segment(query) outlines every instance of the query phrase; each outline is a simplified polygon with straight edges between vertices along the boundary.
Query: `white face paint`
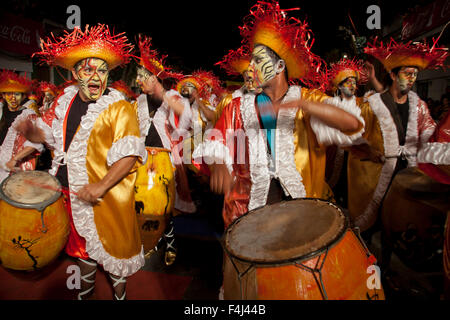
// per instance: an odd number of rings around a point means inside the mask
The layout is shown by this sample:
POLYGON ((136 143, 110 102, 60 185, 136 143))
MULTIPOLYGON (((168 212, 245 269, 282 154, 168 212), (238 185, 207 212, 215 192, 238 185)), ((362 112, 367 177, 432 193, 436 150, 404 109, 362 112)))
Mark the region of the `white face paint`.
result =
POLYGON ((339 89, 345 97, 349 98, 353 97, 355 93, 357 88, 357 84, 356 79, 355 77, 349 77, 344 80, 344 81, 340 83, 339 88, 338 86, 339 89))

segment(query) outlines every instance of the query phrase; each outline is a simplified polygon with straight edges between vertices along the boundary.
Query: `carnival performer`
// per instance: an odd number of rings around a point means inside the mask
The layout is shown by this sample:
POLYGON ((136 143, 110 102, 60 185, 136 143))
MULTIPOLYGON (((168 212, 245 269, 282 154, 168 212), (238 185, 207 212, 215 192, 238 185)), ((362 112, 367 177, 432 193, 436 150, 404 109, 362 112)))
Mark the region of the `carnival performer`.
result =
POLYGON ((214 125, 220 117, 224 107, 230 103, 232 99, 243 96, 244 94, 253 92, 256 90, 261 91, 261 89, 255 87, 254 83, 253 74, 249 72, 248 68, 251 60, 251 52, 247 45, 244 44, 236 50, 231 50, 224 56, 222 60, 215 64, 218 65, 225 70, 226 73, 231 76, 240 76, 244 82, 242 87, 223 97, 216 108, 216 113, 214 125))
POLYGON ((26 119, 31 119, 35 120, 38 116, 35 111, 37 108, 34 100, 27 100, 27 93, 31 90, 32 82, 25 77, 21 76, 10 70, 2 70, 0 74, 0 92, 5 102, 0 104, 0 182, 9 176, 11 172, 22 170, 34 170, 36 166, 37 157, 43 150, 43 145, 30 142, 16 130, 16 125, 26 119))
POLYGON ((42 100, 42 104, 39 109, 40 113, 42 114, 50 108, 57 95, 57 87, 53 84, 43 81, 41 81, 38 88, 39 96, 41 96, 42 100))
POLYGON ((195 150, 194 158, 208 164, 211 169, 211 189, 215 192, 225 194, 223 217, 225 227, 239 217, 251 210, 289 198, 313 197, 322 198, 330 198, 328 194, 329 190, 325 182, 325 145, 331 143, 339 143, 362 133, 363 125, 352 115, 341 109, 322 102, 330 97, 319 91, 289 85, 288 80, 307 77, 310 72, 314 73, 323 61, 310 51, 312 35, 306 23, 287 15, 294 9, 281 10, 277 2, 267 2, 259 1, 251 10, 251 14, 244 19, 245 23, 241 30, 241 35, 252 50, 252 56, 249 68, 254 75, 255 83, 263 92, 259 94, 249 93, 234 99, 223 111, 221 117, 215 125, 216 132, 208 137, 202 145, 195 150))
POLYGON ((65 250, 68 255, 76 258, 81 271, 81 291, 78 295, 78 299, 88 298, 95 286, 95 274, 99 263, 113 280, 114 298, 123 300, 126 296, 126 279, 135 273, 143 266, 145 261, 134 208, 134 187, 137 167, 147 159, 147 154, 139 132, 139 124, 134 109, 125 99, 124 95, 115 89, 107 88, 108 75, 112 69, 130 62, 132 47, 124 33, 113 35, 107 26, 100 24, 92 27, 86 26, 84 31, 77 27, 71 32, 57 38, 53 37, 41 42, 42 51, 33 54, 51 66, 57 66, 70 70, 77 84, 66 87, 55 103, 54 111, 37 120, 35 127, 29 122, 24 122, 20 126, 25 135, 36 141, 44 142, 53 150, 54 156, 50 173, 56 176, 63 187, 63 192, 66 196, 66 207, 71 218, 71 229, 65 250))
MULTIPOLYGON (((189 102, 173 89, 174 85, 183 75, 173 71, 164 65, 166 56, 160 56, 157 50, 151 48, 151 37, 140 36, 139 41, 140 57, 136 81, 143 92, 136 100, 136 108, 140 125, 141 136, 145 138, 145 146, 152 150, 163 149, 168 150, 172 160, 172 164, 176 169, 175 175, 176 189, 174 208, 182 212, 194 212, 196 208, 190 196, 187 179, 184 169, 182 156, 179 149, 181 139, 188 138, 192 115, 189 102)), ((177 247, 175 243, 172 206, 166 210, 165 214, 169 216, 169 222, 163 236, 166 243, 165 260, 166 265, 172 265, 176 259, 177 247)), ((135 200, 145 202, 145 193, 141 195, 138 189, 135 200)), ((171 199, 162 200, 168 195, 163 194, 153 200, 170 203, 171 199)))
MULTIPOLYGON (((367 83, 368 79, 363 61, 352 59, 344 58, 334 63, 332 63, 329 68, 325 68, 324 77, 323 89, 333 97, 326 102, 335 105, 356 116, 360 122, 364 123, 361 114, 359 105, 365 102, 366 95, 363 97, 358 97, 355 95, 358 87, 367 83)), ((342 181, 341 176, 342 170, 346 162, 345 160, 346 156, 344 148, 347 145, 343 144, 339 147, 334 145, 327 147, 327 167, 326 174, 327 182, 333 190, 336 198, 341 200, 344 205, 347 199, 346 191, 346 187, 341 190, 341 185, 345 184, 346 178, 342 181)), ((352 141, 352 145, 365 142, 363 139, 357 139, 352 141)))
POLYGON ((364 51, 379 60, 389 74, 392 83, 384 93, 376 93, 367 98, 368 103, 360 105, 361 109, 361 114, 365 122, 365 131, 363 137, 367 142, 351 148, 348 163, 348 206, 349 212, 356 226, 370 235, 369 228, 374 227, 379 216, 378 212, 383 199, 393 178, 398 171, 404 168, 417 166, 417 152, 420 145, 428 141, 436 126, 425 103, 411 89, 416 80, 419 71, 429 68, 436 68, 442 65, 448 53, 435 42, 431 48, 423 43, 398 43, 392 39, 385 45, 374 40, 364 51))

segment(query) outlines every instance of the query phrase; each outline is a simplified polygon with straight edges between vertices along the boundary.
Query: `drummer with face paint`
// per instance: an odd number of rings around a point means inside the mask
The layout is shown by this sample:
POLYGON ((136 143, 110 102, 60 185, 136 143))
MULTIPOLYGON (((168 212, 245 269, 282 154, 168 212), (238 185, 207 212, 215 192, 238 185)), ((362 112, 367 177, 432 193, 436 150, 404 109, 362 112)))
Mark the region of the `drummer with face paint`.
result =
POLYGON ((36 119, 38 115, 36 113, 37 108, 36 103, 32 100, 28 100, 26 94, 31 90, 32 82, 26 78, 8 70, 3 70, 0 74, 0 92, 5 102, 0 103, 0 183, 13 172, 21 170, 32 170, 36 169, 37 155, 44 150, 42 144, 30 142, 16 130, 16 124, 26 119, 36 119))
MULTIPOLYGON (((196 208, 191 199, 183 164, 177 148, 180 137, 186 136, 191 125, 191 110, 188 99, 183 97, 174 89, 176 82, 184 75, 171 71, 164 63, 164 57, 160 57, 158 51, 151 48, 151 38, 141 35, 139 39, 140 58, 137 72, 136 83, 140 86, 142 93, 136 100, 135 106, 140 124, 141 135, 145 141, 145 145, 151 154, 155 154, 155 160, 151 157, 150 161, 156 161, 146 166, 151 167, 146 173, 142 167, 138 172, 138 182, 136 186, 136 198, 137 208, 142 207, 143 214, 152 219, 156 219, 156 215, 166 215, 168 222, 162 236, 163 241, 159 243, 165 247, 164 258, 165 265, 170 266, 175 262, 177 250, 172 216, 174 208, 183 212, 194 212, 196 208), (154 183, 153 174, 160 174, 163 170, 154 170, 156 166, 170 168, 175 167, 175 181, 173 177, 173 172, 168 172, 154 183), (161 211, 156 203, 167 204, 161 211), (149 180, 146 186, 145 177, 149 180), (173 188, 176 180, 176 190, 173 188)), ((157 245, 146 252, 146 256, 149 256, 158 249, 157 245)))
POLYGON ((144 256, 134 208, 134 187, 137 167, 148 159, 144 144, 140 138, 139 123, 133 108, 122 93, 107 86, 109 71, 130 61, 132 47, 124 34, 112 35, 105 24, 90 28, 86 27, 85 32, 78 28, 57 39, 49 39, 42 43, 42 51, 34 54, 50 65, 59 66, 70 70, 77 83, 66 87, 55 103, 54 111, 44 115, 35 127, 29 123, 22 123, 21 130, 33 140, 45 142, 54 152, 52 167, 49 172, 57 177, 63 187, 63 192, 67 198, 67 209, 71 217, 71 230, 65 252, 73 257, 77 258, 81 271, 81 290, 78 299, 88 298, 94 291, 96 270, 99 263, 108 272, 113 282, 115 299, 125 299, 126 278, 138 271, 145 264, 144 256))
MULTIPOLYGON (((378 43, 376 39, 365 48, 365 52, 379 60, 387 72, 391 83, 385 90, 372 95, 368 97, 366 103, 359 104, 366 128, 363 137, 367 142, 351 148, 348 164, 348 207, 350 215, 357 227, 366 232, 367 237, 377 230, 380 215, 378 210, 390 185, 396 174, 403 169, 417 166, 417 154, 422 145, 426 143, 435 130, 436 125, 430 114, 426 104, 412 89, 420 70, 442 67, 448 53, 447 48, 439 48, 436 41, 431 48, 426 43, 397 43, 392 39, 388 44, 378 43)), ((374 76, 373 71, 369 73, 369 79, 373 84, 374 76)), ((380 91, 381 85, 374 85, 380 91)))
POLYGON ((323 102, 330 97, 319 91, 288 84, 288 80, 309 77, 309 73, 315 73, 322 61, 310 51, 310 44, 307 40, 311 35, 307 25, 287 15, 288 11, 281 10, 277 2, 267 2, 259 1, 252 9, 250 15, 245 19, 246 23, 241 29, 241 33, 252 52, 249 70, 253 75, 254 83, 262 92, 250 92, 235 98, 226 106, 215 126, 215 133, 209 136, 194 152, 194 158, 209 164, 211 171, 210 185, 213 191, 225 194, 223 217, 226 226, 250 210, 291 198, 313 197, 325 199, 331 199, 330 191, 325 182, 325 144, 351 140, 355 134, 362 132, 364 126, 352 114, 323 102))

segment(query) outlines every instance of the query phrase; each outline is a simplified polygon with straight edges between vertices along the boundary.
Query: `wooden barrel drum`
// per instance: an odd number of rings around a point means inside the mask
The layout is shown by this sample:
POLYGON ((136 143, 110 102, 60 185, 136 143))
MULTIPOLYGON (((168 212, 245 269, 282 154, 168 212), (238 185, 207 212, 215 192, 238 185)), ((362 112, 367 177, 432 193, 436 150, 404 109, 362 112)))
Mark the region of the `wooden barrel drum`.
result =
POLYGON ((380 276, 378 267, 373 265, 375 260, 362 241, 348 226, 348 219, 338 207, 327 201, 316 199, 299 199, 266 206, 250 212, 233 222, 227 229, 224 235, 224 247, 225 253, 223 286, 225 299, 286 300, 313 300, 328 299, 337 300, 384 299, 384 292, 381 286, 380 276), (379 277, 373 281, 373 277, 379 277))

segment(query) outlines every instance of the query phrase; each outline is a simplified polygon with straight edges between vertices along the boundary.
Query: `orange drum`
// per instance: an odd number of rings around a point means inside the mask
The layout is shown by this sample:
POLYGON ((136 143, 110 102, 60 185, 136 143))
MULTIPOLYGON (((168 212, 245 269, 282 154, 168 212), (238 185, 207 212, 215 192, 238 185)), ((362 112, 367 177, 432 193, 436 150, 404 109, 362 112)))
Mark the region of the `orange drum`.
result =
POLYGON ((450 185, 440 184, 416 168, 407 168, 399 172, 395 177, 387 193, 381 209, 381 216, 386 242, 383 249, 387 252, 393 251, 402 261, 407 266, 418 271, 437 271, 442 269, 442 253, 444 238, 444 226, 447 212, 450 208, 450 185))
POLYGON ((64 206, 62 194, 58 191, 61 187, 56 178, 45 172, 39 171, 23 171, 12 175, 5 179, 0 186, 0 242, 0 262, 4 267, 15 270, 33 271, 48 265, 56 258, 65 246, 69 232, 69 218, 64 206), (31 185, 29 181, 36 183, 31 185))
POLYGON ((381 284, 379 268, 375 265, 375 258, 369 252, 362 241, 348 226, 348 219, 338 207, 327 201, 316 199, 299 199, 266 206, 250 212, 233 222, 227 229, 224 235, 224 249, 226 253, 224 265, 224 298, 239 300, 319 300, 323 299, 340 300, 385 299, 381 284))
POLYGON ((147 147, 148 159, 145 165, 138 168, 135 186, 135 206, 142 242, 146 256, 150 255, 163 234, 174 207, 175 197, 175 185, 174 170, 170 157, 170 151, 165 149, 147 147))
POLYGON ((444 280, 444 293, 446 300, 450 300, 450 210, 447 214, 447 218, 445 227, 444 236, 444 250, 443 257, 444 275, 445 279, 444 280))

